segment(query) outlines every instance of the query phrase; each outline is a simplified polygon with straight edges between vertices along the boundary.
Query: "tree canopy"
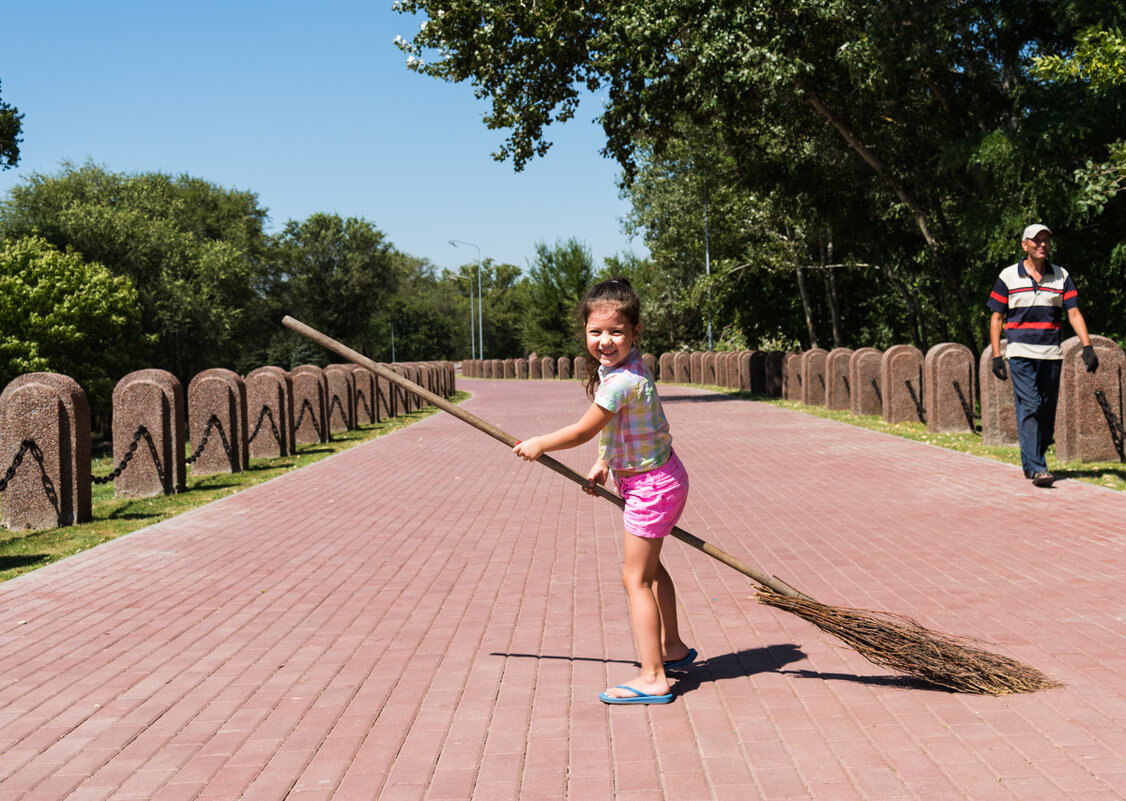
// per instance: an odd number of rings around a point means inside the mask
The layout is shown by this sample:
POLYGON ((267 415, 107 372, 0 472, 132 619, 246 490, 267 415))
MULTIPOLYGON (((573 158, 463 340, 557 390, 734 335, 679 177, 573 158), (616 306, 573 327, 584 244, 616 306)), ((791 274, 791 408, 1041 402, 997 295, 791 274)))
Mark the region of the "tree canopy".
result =
MULTIPOLYGON (((399 10, 428 16, 412 40, 399 42, 412 69, 445 81, 465 81, 492 104, 485 124, 509 132, 496 157, 511 159, 517 170, 548 149, 546 128, 573 116, 583 92, 597 90, 603 100, 604 153, 619 160, 629 187, 649 162, 663 170, 685 160, 684 150, 713 150, 729 168, 722 183, 769 228, 729 258, 759 265, 766 242, 783 240, 815 254, 831 241, 834 263, 876 264, 874 277, 896 306, 894 328, 922 345, 940 338, 980 344, 984 322, 981 300, 997 269, 1016 257, 1019 232, 1032 220, 1049 220, 1068 259, 1084 267, 1095 286, 1121 271, 1124 209, 1117 192, 1104 192, 1101 207, 1081 202, 1091 193, 1076 176, 1089 160, 1102 162, 1120 134, 1125 91, 1116 86, 1095 96, 1070 83, 1038 81, 1030 72, 1032 58, 1069 53, 1079 32, 1092 23, 1117 24, 1124 10, 1095 0, 1002 0, 988 4, 811 0, 786 4, 765 0, 606 3, 577 0, 532 4, 509 0, 399 0, 399 10)), ((1108 325, 1113 316, 1093 295, 1095 320, 1108 325)), ((756 227, 736 218, 732 231, 756 227)))
POLYGON ((64 373, 75 379, 91 398, 92 406, 106 408, 115 382, 138 365, 134 362, 137 342, 143 341, 136 291, 128 277, 115 276, 101 264, 85 262, 75 251, 59 251, 42 238, 30 237, 0 243, 0 388, 22 373, 45 371, 64 373))
POLYGON ((136 288, 143 329, 154 336, 152 352, 138 346, 139 357, 151 359, 151 365, 188 377, 206 367, 233 366, 245 343, 262 326, 254 314, 256 293, 264 273, 265 215, 253 193, 225 189, 189 175, 175 177, 159 173, 120 174, 89 163, 79 166, 66 163, 58 174, 35 174, 11 189, 8 199, 0 204, 0 236, 9 240, 37 234, 60 250, 72 249, 86 260, 99 263, 115 275, 127 277, 136 288))
POLYGON ((575 313, 584 294, 591 284, 594 273, 593 258, 588 247, 575 237, 564 241, 560 240, 552 247, 541 241, 536 243, 536 254, 527 276, 528 307, 523 322, 522 344, 525 352, 536 352, 542 355, 571 353, 581 341, 579 325, 575 313))
POLYGON ((21 135, 23 114, 16 108, 7 103, 0 96, 0 171, 14 167, 18 164, 20 155, 19 146, 22 140, 21 135))

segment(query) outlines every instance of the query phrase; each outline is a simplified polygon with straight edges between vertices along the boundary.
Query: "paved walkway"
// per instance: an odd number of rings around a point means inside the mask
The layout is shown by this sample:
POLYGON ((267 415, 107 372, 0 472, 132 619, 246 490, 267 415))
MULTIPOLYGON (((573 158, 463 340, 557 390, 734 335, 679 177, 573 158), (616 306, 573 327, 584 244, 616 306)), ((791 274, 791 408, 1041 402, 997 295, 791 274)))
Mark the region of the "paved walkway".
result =
MULTIPOLYGON (((677 701, 665 707, 606 707, 596 692, 633 675, 634 651, 620 582, 620 512, 449 416, 439 415, 330 459, 0 585, 0 799, 383 799, 387 801, 549 799, 695 800, 1116 799, 1126 790, 1126 496, 1073 481, 1037 491, 1017 469, 773 407, 676 387, 663 387, 668 417, 694 486, 683 527, 830 603, 907 613, 943 631, 973 636, 1066 682, 1064 689, 1000 699, 919 688, 880 670, 794 616, 758 605, 748 579, 674 540, 664 552, 679 589, 683 629, 702 661, 680 676, 677 701)), ((520 437, 575 419, 586 404, 577 383, 464 380, 470 410, 520 437)), ((558 457, 584 472, 596 452, 590 444, 558 457)))

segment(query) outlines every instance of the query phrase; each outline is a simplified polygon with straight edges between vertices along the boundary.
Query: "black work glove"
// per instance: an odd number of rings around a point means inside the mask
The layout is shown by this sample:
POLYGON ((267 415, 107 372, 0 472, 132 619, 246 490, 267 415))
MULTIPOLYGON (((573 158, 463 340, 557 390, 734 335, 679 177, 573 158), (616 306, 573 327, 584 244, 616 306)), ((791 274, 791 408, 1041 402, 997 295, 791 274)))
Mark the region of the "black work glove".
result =
POLYGON ((993 358, 992 363, 992 372, 999 380, 1007 380, 1008 376, 1004 357, 998 356, 993 358))
POLYGON ((1088 345, 1083 347, 1081 355, 1086 366, 1087 372, 1096 372, 1099 362, 1098 358, 1092 345, 1088 345))

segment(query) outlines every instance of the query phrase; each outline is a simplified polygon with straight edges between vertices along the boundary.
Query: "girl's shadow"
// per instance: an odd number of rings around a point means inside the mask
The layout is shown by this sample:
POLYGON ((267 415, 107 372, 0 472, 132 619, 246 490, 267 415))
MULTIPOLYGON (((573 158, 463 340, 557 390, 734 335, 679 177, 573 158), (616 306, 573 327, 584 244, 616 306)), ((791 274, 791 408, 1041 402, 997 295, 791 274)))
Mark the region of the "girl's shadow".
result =
POLYGON ((806 659, 806 654, 796 645, 791 642, 767 648, 756 648, 712 657, 699 661, 688 667, 671 671, 669 673, 677 679, 676 688, 677 694, 689 692, 699 687, 701 683, 748 677, 759 673, 780 672, 786 665, 806 659))

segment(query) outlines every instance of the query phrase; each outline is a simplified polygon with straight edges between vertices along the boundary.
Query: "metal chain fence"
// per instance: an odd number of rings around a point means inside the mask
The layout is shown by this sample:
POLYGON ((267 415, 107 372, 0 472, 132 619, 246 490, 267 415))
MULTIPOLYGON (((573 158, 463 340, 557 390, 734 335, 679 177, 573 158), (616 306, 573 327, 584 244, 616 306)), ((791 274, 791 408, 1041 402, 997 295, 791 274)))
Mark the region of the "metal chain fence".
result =
POLYGON ((279 447, 283 446, 281 435, 274 420, 271 408, 267 405, 263 405, 257 420, 253 431, 248 438, 248 443, 253 442, 259 433, 266 418, 269 418, 270 428, 273 435, 279 447))
POLYGON ((15 455, 10 465, 5 472, 3 478, 0 478, 0 492, 5 491, 8 484, 15 475, 22 463, 25 455, 29 452, 38 459, 41 454, 37 445, 32 439, 23 439, 20 444, 20 448, 15 455))
POLYGON ((136 453, 140 440, 145 439, 154 457, 158 462, 156 446, 151 434, 144 425, 140 425, 133 435, 129 447, 119 463, 110 474, 101 477, 97 476, 91 477, 93 483, 97 485, 109 483, 119 476, 126 468, 136 453))

